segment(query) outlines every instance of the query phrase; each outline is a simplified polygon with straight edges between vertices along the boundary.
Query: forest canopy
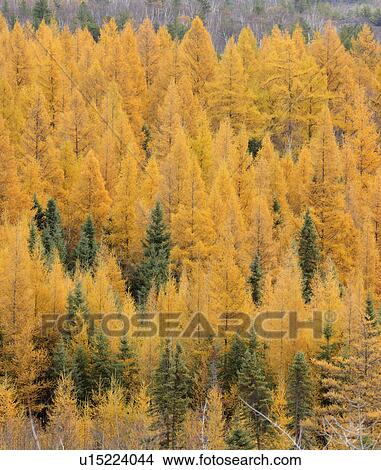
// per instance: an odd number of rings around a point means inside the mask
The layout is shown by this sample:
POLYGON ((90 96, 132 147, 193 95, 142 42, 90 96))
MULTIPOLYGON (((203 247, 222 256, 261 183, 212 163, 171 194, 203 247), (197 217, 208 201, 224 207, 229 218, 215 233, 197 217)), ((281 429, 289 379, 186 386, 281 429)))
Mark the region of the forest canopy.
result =
POLYGON ((381 148, 381 48, 369 26, 364 26, 346 50, 331 22, 307 42, 300 26, 290 32, 276 27, 259 41, 248 26, 227 41, 220 55, 200 17, 195 17, 182 38, 173 37, 165 26, 155 27, 148 18, 137 25, 127 21, 122 30, 113 18, 103 24, 96 41, 88 29, 60 27, 55 20, 9 25, 0 19, 0 449, 103 449, 187 448, 192 449, 312 448, 321 449, 379 449, 381 425, 381 273, 381 148), (139 326, 148 319, 158 326, 174 316, 182 333, 195 318, 201 319, 209 334, 170 335, 152 334, 109 334, 124 324, 139 326), (250 326, 234 333, 234 313, 249 320, 250 326), (261 329, 253 327, 264 312, 275 312, 261 329), (64 315, 66 327, 45 327, 64 315), (265 332, 282 332, 274 339, 265 332))

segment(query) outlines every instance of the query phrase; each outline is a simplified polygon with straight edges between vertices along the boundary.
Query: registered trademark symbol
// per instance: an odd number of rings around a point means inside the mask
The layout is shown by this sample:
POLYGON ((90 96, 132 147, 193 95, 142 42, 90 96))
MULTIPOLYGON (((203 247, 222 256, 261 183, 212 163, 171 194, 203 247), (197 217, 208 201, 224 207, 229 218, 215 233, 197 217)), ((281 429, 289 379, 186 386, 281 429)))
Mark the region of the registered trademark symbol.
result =
POLYGON ((331 311, 328 311, 324 313, 324 318, 327 323, 333 323, 335 322, 337 317, 335 312, 331 311))

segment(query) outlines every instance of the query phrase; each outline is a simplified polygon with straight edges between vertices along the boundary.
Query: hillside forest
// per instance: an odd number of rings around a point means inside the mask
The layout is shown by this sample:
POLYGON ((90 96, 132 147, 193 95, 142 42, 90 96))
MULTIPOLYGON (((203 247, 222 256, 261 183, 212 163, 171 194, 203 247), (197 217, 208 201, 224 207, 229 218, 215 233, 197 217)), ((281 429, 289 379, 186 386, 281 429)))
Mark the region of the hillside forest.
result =
POLYGON ((275 28, 259 41, 247 26, 218 53, 201 19, 196 16, 181 40, 172 37, 165 26, 156 29, 148 18, 135 26, 128 21, 121 31, 113 18, 103 24, 97 42, 87 29, 59 28, 56 22, 10 26, 0 17, 0 449, 376 449, 381 447, 381 148, 381 46, 366 25, 346 50, 331 22, 308 43, 299 26, 292 33, 275 28))

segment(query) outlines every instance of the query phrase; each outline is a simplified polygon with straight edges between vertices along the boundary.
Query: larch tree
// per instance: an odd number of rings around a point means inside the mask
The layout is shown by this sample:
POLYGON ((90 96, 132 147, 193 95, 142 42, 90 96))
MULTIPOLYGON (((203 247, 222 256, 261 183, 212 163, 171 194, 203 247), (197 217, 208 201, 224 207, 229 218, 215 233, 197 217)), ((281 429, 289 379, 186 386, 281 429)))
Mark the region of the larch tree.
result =
POLYGON ((58 383, 56 390, 52 407, 49 416, 48 426, 46 430, 49 448, 53 449, 68 450, 73 450, 79 448, 78 428, 79 416, 74 391, 74 385, 72 379, 67 376, 61 376, 58 383))
POLYGON ((188 175, 190 173, 191 157, 189 148, 184 130, 180 125, 178 125, 174 137, 172 145, 168 154, 164 159, 161 166, 162 180, 162 185, 160 191, 160 198, 163 203, 163 207, 165 211, 167 219, 171 225, 173 216, 177 213, 180 204, 185 203, 189 192, 188 175))
POLYGON ((342 44, 335 28, 330 21, 325 26, 323 33, 316 33, 310 48, 312 55, 315 59, 320 69, 319 76, 324 77, 326 74, 327 88, 331 95, 329 99, 329 106, 334 116, 334 124, 343 130, 345 130, 348 120, 348 113, 350 110, 350 103, 348 99, 354 87, 354 77, 350 75, 349 71, 353 66, 353 60, 342 44))
POLYGON ((194 155, 189 155, 189 169, 185 174, 185 178, 181 200, 177 212, 172 218, 171 231, 173 237, 174 247, 172 253, 173 259, 180 265, 186 265, 197 260, 204 260, 211 254, 213 242, 216 237, 213 227, 212 216, 207 204, 207 193, 198 160, 194 155))
POLYGON ((204 434, 205 442, 205 449, 214 449, 218 450, 225 449, 224 432, 225 423, 224 422, 222 400, 221 393, 216 387, 209 390, 207 401, 206 422, 204 434))
POLYGON ((162 104, 158 109, 158 122, 154 134, 152 149, 155 155, 162 158, 166 156, 173 144, 176 133, 181 123, 180 98, 176 82, 172 81, 169 84, 163 100, 162 104))
POLYGON ((352 53, 355 58, 360 61, 365 63, 370 69, 370 70, 374 70, 381 56, 381 49, 379 44, 376 40, 373 32, 371 28, 368 24, 364 24, 362 28, 357 37, 352 39, 352 53))
POLYGON ((240 129, 243 124, 251 131, 255 130, 259 123, 260 117, 258 112, 255 107, 254 98, 247 85, 247 78, 244 71, 242 61, 233 38, 231 38, 226 45, 222 58, 217 68, 214 81, 211 83, 208 95, 208 101, 212 123, 216 129, 220 122, 226 118, 230 120, 232 126, 235 130, 240 129))
POLYGON ((190 78, 193 91, 196 95, 200 97, 201 101, 205 101, 207 97, 206 87, 213 79, 215 74, 217 61, 215 51, 209 34, 206 30, 200 18, 196 17, 192 22, 191 28, 186 33, 180 45, 180 61, 182 73, 187 74, 190 78))
POLYGON ((139 199, 138 180, 140 174, 135 158, 126 157, 122 160, 121 167, 115 190, 115 197, 113 201, 110 214, 111 222, 111 228, 110 241, 120 258, 124 257, 135 261, 140 251, 140 240, 142 236, 139 220, 138 203, 139 199))
POLYGON ((321 116, 321 123, 312 139, 310 147, 314 169, 313 180, 310 196, 313 208, 314 221, 320 238, 323 257, 331 257, 336 263, 341 272, 346 272, 351 269, 357 248, 356 233, 351 215, 346 211, 341 180, 340 182, 342 164, 339 151, 333 131, 332 122, 329 110, 326 107, 321 116))
POLYGON ((212 218, 215 230, 218 236, 218 240, 222 243, 227 243, 232 245, 235 249, 242 245, 244 238, 245 230, 245 226, 238 198, 232 181, 226 163, 222 162, 218 170, 212 187, 210 193, 209 204, 212 214, 212 218))
POLYGON ((151 409, 151 402, 146 385, 142 385, 140 389, 136 394, 134 401, 130 403, 127 407, 128 439, 128 447, 135 449, 153 449, 157 447, 158 443, 157 435, 154 429, 154 419, 150 411, 151 409))
POLYGON ((275 134, 283 151, 290 151, 299 147, 301 143, 311 132, 311 128, 316 122, 319 113, 326 98, 326 86, 324 75, 318 76, 319 70, 317 65, 313 58, 307 53, 300 29, 296 29, 292 37, 288 32, 282 33, 275 26, 271 36, 267 39, 259 53, 258 59, 263 62, 265 66, 257 69, 257 79, 261 87, 261 92, 258 97, 258 106, 267 118, 266 124, 271 132, 275 134), (262 59, 266 55, 266 60, 262 59))
POLYGON ((34 335, 36 326, 33 321, 30 319, 25 321, 22 328, 20 327, 18 332, 13 337, 14 342, 8 344, 8 354, 12 354, 13 360, 9 363, 7 372, 14 382, 18 398, 20 402, 26 409, 30 413, 41 411, 43 407, 41 400, 42 395, 47 387, 45 376, 48 366, 48 360, 47 351, 35 343, 35 339, 34 335))
POLYGON ((357 168, 364 184, 366 184, 365 177, 370 174, 374 174, 380 166, 381 160, 379 149, 379 136, 368 106, 367 105, 364 90, 358 89, 354 97, 354 106, 355 112, 353 112, 352 125, 353 130, 346 140, 352 148, 356 162, 357 168))
POLYGON ((36 56, 38 63, 38 67, 39 73, 37 77, 45 97, 50 127, 54 129, 56 127, 59 113, 62 109, 63 97, 63 75, 59 65, 63 56, 61 45, 59 40, 54 34, 53 28, 43 23, 37 33, 38 40, 44 44, 44 49, 41 48, 36 51, 36 56))
POLYGON ((16 327, 22 319, 27 319, 33 311, 32 292, 30 276, 30 258, 27 246, 25 228, 20 223, 16 226, 6 226, 2 238, 3 244, 1 248, 0 276, 1 282, 0 296, 1 302, 0 306, 1 310, 1 322, 5 328, 11 330, 16 327))
POLYGON ((154 81, 157 70, 159 59, 159 41, 151 22, 147 17, 142 23, 139 28, 137 35, 138 50, 145 73, 145 80, 147 88, 151 87, 154 81))
POLYGON ((0 165, 0 212, 3 218, 9 218, 12 222, 16 222, 23 210, 27 208, 27 196, 21 183, 13 147, 10 141, 9 131, 3 118, 0 118, 0 152, 1 156, 0 165))
POLYGON ((137 135, 141 132, 143 125, 143 117, 146 104, 146 88, 145 73, 138 50, 137 38, 130 22, 127 22, 124 28, 120 35, 120 40, 122 56, 119 66, 121 70, 120 77, 121 92, 124 102, 124 108, 130 121, 132 127, 137 135))
POLYGON ((8 73, 10 77, 10 82, 18 89, 19 89, 26 85, 30 84, 34 73, 34 67, 30 45, 25 36, 23 28, 17 20, 9 36, 10 60, 8 64, 8 73))
POLYGON ((43 95, 38 93, 32 102, 23 133, 22 146, 21 150, 23 155, 22 170, 22 180, 24 187, 28 188, 32 195, 32 187, 39 187, 40 174, 40 164, 46 155, 47 149, 47 141, 49 133, 49 118, 45 106, 45 101, 43 95))
POLYGON ((100 171, 99 162, 94 152, 90 151, 86 156, 82 163, 82 170, 78 182, 72 193, 73 203, 77 205, 76 212, 77 220, 82 220, 90 214, 93 218, 95 226, 99 229, 106 225, 106 218, 108 217, 111 204, 111 199, 105 187, 104 181, 100 171))
POLYGON ((255 91, 255 69, 257 65, 257 57, 258 53, 257 42, 255 37, 251 29, 247 26, 241 29, 241 31, 238 37, 237 44, 237 49, 241 57, 242 63, 248 84, 249 88, 253 91, 255 91))
POLYGON ((113 448, 118 449, 122 449, 127 447, 128 434, 127 409, 122 389, 118 383, 114 381, 111 387, 98 398, 98 403, 95 412, 95 439, 99 447, 103 449, 113 448))
POLYGON ((24 449, 29 448, 26 429, 26 419, 24 410, 17 401, 16 392, 13 386, 9 381, 2 379, 0 383, 0 449, 24 449))
POLYGON ((62 137, 64 141, 68 141, 73 152, 77 159, 84 157, 90 148, 90 143, 94 134, 94 128, 89 111, 86 106, 86 103, 82 95, 77 90, 73 90, 64 113, 61 114, 57 127, 57 135, 62 137))

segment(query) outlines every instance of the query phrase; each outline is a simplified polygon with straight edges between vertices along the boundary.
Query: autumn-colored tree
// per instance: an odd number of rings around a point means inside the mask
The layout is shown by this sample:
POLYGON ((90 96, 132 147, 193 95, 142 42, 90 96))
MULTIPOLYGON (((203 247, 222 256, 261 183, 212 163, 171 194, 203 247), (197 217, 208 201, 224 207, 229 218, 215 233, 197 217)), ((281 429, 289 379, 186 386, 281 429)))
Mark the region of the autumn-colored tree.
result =
POLYGON ((22 2, 3 2, 0 31, 0 447, 6 449, 156 449, 248 449, 257 448, 369 449, 380 448, 380 429, 381 209, 380 123, 381 119, 381 47, 370 27, 365 25, 353 38, 340 38, 331 22, 316 33, 296 25, 291 31, 278 27, 258 37, 248 26, 239 31, 229 1, 218 14, 207 2, 192 0, 182 7, 176 2, 144 2, 148 18, 139 23, 122 15, 108 19, 99 28, 95 11, 82 1, 76 11, 54 5, 58 22, 50 16, 50 1, 36 2, 33 27, 22 2), (62 19, 65 14, 77 16, 69 28, 62 19))
POLYGON ((357 37, 352 40, 352 52, 355 58, 360 61, 364 63, 372 70, 374 70, 379 60, 381 52, 380 46, 376 40, 373 32, 369 25, 365 24, 364 25, 357 37))
POLYGON ((71 378, 62 376, 59 381, 57 387, 52 408, 49 417, 49 421, 47 429, 47 438, 54 440, 49 442, 49 448, 67 450, 72 450, 79 447, 78 434, 78 428, 79 414, 76 401, 74 394, 74 386, 71 378))
POLYGON ((23 409, 17 401, 16 392, 11 383, 3 379, 0 384, 0 391, 1 403, 0 407, 1 411, 0 430, 0 449, 23 449, 28 448, 28 442, 26 428, 26 417, 23 409))
POLYGON ((379 388, 380 378, 379 367, 380 355, 378 330, 372 305, 368 298, 365 308, 361 314, 350 345, 345 345, 341 351, 329 360, 317 361, 316 366, 322 380, 322 400, 317 412, 319 433, 336 448, 353 449, 372 449, 378 446, 379 412, 376 404, 379 399, 379 388))
POLYGON ((311 151, 314 167, 314 179, 311 191, 311 200, 316 215, 315 224, 321 240, 322 252, 325 257, 330 256, 337 264, 340 270, 349 271, 353 265, 354 253, 356 249, 356 243, 354 235, 354 227, 351 215, 346 212, 340 180, 341 172, 341 162, 340 155, 333 131, 331 118, 327 107, 321 114, 322 121, 311 142, 311 151))
POLYGON ((349 75, 349 71, 353 66, 353 60, 342 44, 335 28, 330 21, 325 26, 323 34, 317 32, 311 45, 311 52, 317 63, 320 68, 317 79, 323 79, 326 74, 327 88, 331 95, 329 100, 330 110, 332 110, 334 118, 334 124, 345 131, 348 120, 348 113, 350 110, 350 103, 349 98, 354 87, 354 77, 349 75))
POLYGON ((370 113, 363 90, 359 89, 354 96, 354 105, 355 111, 353 115, 352 128, 352 133, 348 136, 347 141, 352 148, 352 151, 356 160, 357 168, 363 180, 364 184, 366 184, 364 180, 366 175, 370 174, 374 174, 381 164, 378 143, 378 135, 375 124, 370 113))
POLYGON ((10 141, 9 132, 5 124, 4 119, 0 118, 0 152, 1 156, 0 165, 0 188, 0 210, 3 218, 7 219, 8 218, 14 222, 19 218, 23 210, 27 208, 27 197, 24 192, 17 169, 17 165, 13 148, 10 141))
POLYGON ((76 210, 77 220, 83 220, 86 216, 91 215, 97 228, 100 228, 106 225, 106 219, 109 213, 111 202, 110 196, 107 191, 100 171, 99 162, 93 151, 89 151, 82 163, 82 170, 77 184, 72 195, 74 204, 76 204, 76 210))
POLYGON ((269 128, 276 136, 282 149, 286 151, 298 148, 303 140, 310 137, 313 129, 316 124, 319 112, 326 98, 326 83, 324 75, 320 73, 315 61, 307 52, 300 27, 296 29, 292 36, 287 32, 281 33, 278 27, 274 27, 271 37, 267 39, 259 53, 258 61, 261 61, 261 57, 266 56, 265 67, 259 67, 257 71, 258 81, 262 85, 259 97, 260 104, 259 109, 268 116, 269 128))
POLYGON ((139 28, 137 36, 138 48, 141 60, 145 73, 145 81, 148 89, 153 84, 159 60, 159 42, 150 20, 147 17, 142 23, 139 28))
POLYGON ((120 76, 118 78, 122 95, 124 102, 124 108, 128 116, 136 135, 140 134, 143 124, 143 115, 145 107, 146 85, 145 74, 138 51, 138 46, 136 36, 130 22, 127 22, 124 28, 120 35, 120 42, 122 57, 119 66, 121 70, 120 76))
POLYGON ((122 162, 118 180, 115 190, 115 196, 111 210, 111 230, 110 241, 117 251, 120 257, 127 257, 131 260, 136 260, 137 256, 140 251, 140 242, 142 235, 139 225, 138 208, 138 179, 139 173, 136 161, 132 158, 126 157, 122 162))
POLYGON ((191 28, 187 32, 184 37, 180 47, 180 53, 181 69, 183 74, 187 74, 191 82, 193 92, 203 101, 207 98, 206 93, 206 86, 213 80, 216 69, 216 56, 212 42, 209 34, 205 29, 201 19, 197 16, 192 22, 191 28))
POLYGON ((224 434, 224 424, 222 402, 221 394, 217 388, 212 388, 208 393, 206 417, 205 435, 206 447, 208 449, 225 449, 224 434))
POLYGON ((248 87, 247 80, 242 61, 233 38, 231 38, 228 42, 221 60, 216 71, 215 80, 211 83, 208 95, 210 114, 215 128, 224 119, 228 118, 234 129, 239 129, 244 123, 250 131, 256 130, 260 120, 259 114, 255 107, 254 98, 248 87))

